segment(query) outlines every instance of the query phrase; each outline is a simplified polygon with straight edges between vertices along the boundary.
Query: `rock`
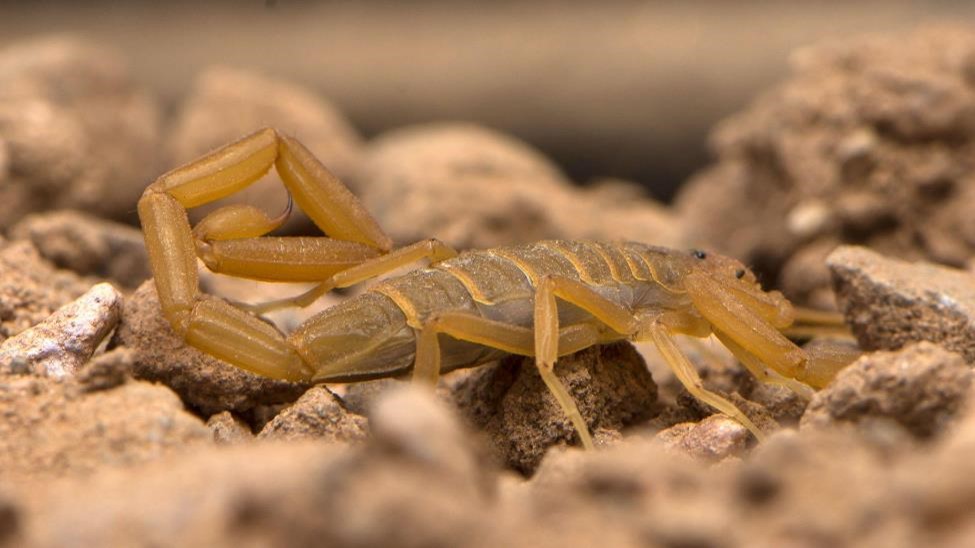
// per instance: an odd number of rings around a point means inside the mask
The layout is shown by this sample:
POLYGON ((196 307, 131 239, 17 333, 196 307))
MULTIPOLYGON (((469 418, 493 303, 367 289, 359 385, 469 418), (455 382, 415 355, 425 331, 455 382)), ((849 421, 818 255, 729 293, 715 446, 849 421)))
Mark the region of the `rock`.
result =
POLYGON ((194 349, 173 333, 161 312, 154 282, 149 279, 126 301, 120 325, 115 336, 113 345, 131 347, 135 353, 133 364, 133 375, 137 378, 165 384, 174 390, 186 403, 206 416, 225 411, 243 412, 261 405, 286 403, 296 400, 308 387, 304 385, 268 379, 232 366, 194 349))
POLYGON ((814 396, 801 420, 801 428, 822 428, 844 422, 856 423, 870 419, 885 418, 895 421, 919 438, 928 438, 943 431, 964 403, 972 382, 972 372, 959 355, 927 342, 908 345, 897 352, 878 352, 864 356, 840 372, 832 383, 814 396))
POLYGON ((798 51, 793 57, 793 75, 788 81, 760 97, 752 106, 721 123, 710 137, 718 162, 695 176, 681 191, 676 201, 691 245, 710 245, 755 267, 770 285, 781 287, 788 297, 802 304, 829 305, 829 277, 821 259, 835 243, 859 244, 904 259, 925 259, 959 267, 975 253, 975 222, 968 206, 975 198, 975 168, 970 143, 975 134, 975 92, 971 85, 971 63, 975 50, 975 33, 970 28, 937 26, 905 34, 875 35, 828 42, 798 51))
POLYGON ((11 238, 29 240, 38 250, 40 255, 60 268, 69 269, 79 274, 107 278, 127 288, 135 288, 152 275, 149 269, 147 256, 141 231, 128 225, 103 220, 78 211, 66 210, 27 215, 9 231, 11 238))
POLYGON ((59 308, 83 294, 90 286, 73 273, 57 270, 40 257, 36 249, 28 242, 10 242, 0 239, 0 340, 10 337, 42 321, 59 308))
POLYGON ((360 442, 367 436, 368 424, 365 417, 351 413, 344 408, 333 394, 325 386, 315 386, 308 390, 293 404, 282 411, 266 424, 257 437, 261 439, 279 439, 286 440, 309 439, 320 439, 332 442, 360 442))
POLYGON ((909 263, 887 258, 873 251, 855 247, 843 247, 831 254, 828 261, 834 279, 838 300, 861 347, 868 350, 896 350, 913 341, 931 341, 962 355, 969 364, 975 363, 975 277, 966 272, 924 263, 909 263))
POLYGON ((668 449, 683 452, 693 457, 704 461, 717 462, 732 457, 741 457, 745 452, 753 435, 744 426, 726 415, 715 414, 698 423, 684 423, 673 426, 657 434, 656 438, 664 444, 668 449))
POLYGON ((208 420, 206 424, 213 434, 213 439, 217 444, 228 445, 233 445, 253 440, 254 436, 250 428, 244 421, 227 411, 224 411, 211 416, 208 420))
POLYGON ((573 189, 558 169, 540 153, 521 141, 476 125, 451 123, 440 123, 401 128, 381 135, 369 144, 364 167, 361 196, 367 207, 396 241, 406 243, 435 236, 458 249, 491 247, 556 237, 576 238, 653 240, 662 245, 672 245, 680 239, 676 218, 659 205, 645 198, 633 198, 635 193, 625 184, 616 183, 587 191, 573 189))
MULTIPOLYGON (((298 139, 336 175, 346 183, 355 187, 359 172, 362 141, 357 132, 337 107, 311 90, 294 83, 242 69, 223 66, 212 66, 200 74, 180 109, 167 141, 170 168, 174 168, 263 127, 274 127, 284 134, 298 139)), ((287 195, 278 176, 273 174, 237 195, 234 200, 267 207, 272 216, 287 207, 287 195)), ((296 211, 285 230, 308 226, 309 222, 304 214, 296 211)), ((214 207, 203 207, 191 212, 191 219, 199 219, 214 207)))
MULTIPOLYGON (((494 366, 486 366, 456 384, 453 396, 463 415, 478 428, 486 432, 495 451, 506 465, 528 475, 535 469, 549 447, 562 443, 577 443, 577 434, 539 376, 533 358, 511 357, 494 366)), ((560 358, 555 369, 557 375, 569 391, 592 432, 602 429, 615 430, 649 419, 655 410, 657 390, 643 360, 629 342, 588 348, 573 355, 560 358)))
POLYGON ((132 349, 124 347, 117 347, 93 358, 79 371, 75 379, 82 391, 99 391, 114 388, 131 380, 135 353, 132 349))
POLYGON ((135 215, 133 205, 156 169, 160 116, 157 102, 132 80, 118 52, 73 37, 47 36, 11 45, 0 52, 0 131, 7 158, 7 177, 0 177, 0 227, 9 227, 27 213, 44 209, 75 209, 110 218, 131 220, 135 215))
POLYGON ((186 412, 178 398, 166 387, 138 382, 128 383, 115 389, 86 393, 79 390, 70 383, 59 383, 48 379, 25 376, 0 377, 0 457, 0 483, 31 478, 90 473, 97 469, 150 461, 172 452, 182 451, 197 444, 210 443, 211 435, 200 420, 186 412))
POLYGON ((31 374, 61 379, 75 375, 92 356, 102 341, 116 326, 120 317, 122 305, 122 295, 108 283, 100 283, 76 300, 61 308, 45 321, 6 340, 0 346, 0 373, 31 374))

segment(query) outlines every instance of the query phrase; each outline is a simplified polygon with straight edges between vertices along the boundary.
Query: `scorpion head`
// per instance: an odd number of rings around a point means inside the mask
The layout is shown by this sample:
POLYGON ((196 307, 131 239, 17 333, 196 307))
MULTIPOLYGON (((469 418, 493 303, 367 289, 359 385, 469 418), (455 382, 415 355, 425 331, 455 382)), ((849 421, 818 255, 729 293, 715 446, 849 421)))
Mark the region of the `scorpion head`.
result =
POLYGON ((795 317, 791 303, 778 291, 767 292, 763 290, 754 273, 738 260, 718 254, 694 249, 689 252, 693 266, 691 279, 695 276, 705 276, 717 283, 708 285, 710 292, 718 291, 750 309, 778 328, 790 325, 795 317))

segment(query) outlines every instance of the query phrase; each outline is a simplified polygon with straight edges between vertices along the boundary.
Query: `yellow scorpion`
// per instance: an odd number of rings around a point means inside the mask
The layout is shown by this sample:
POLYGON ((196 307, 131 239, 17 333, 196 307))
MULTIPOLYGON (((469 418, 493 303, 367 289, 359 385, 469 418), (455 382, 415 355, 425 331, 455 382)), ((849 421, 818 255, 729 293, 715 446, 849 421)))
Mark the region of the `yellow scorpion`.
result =
POLYGON ((680 251, 634 243, 557 240, 459 253, 434 238, 393 250, 392 242, 351 191, 296 140, 267 127, 163 175, 147 187, 137 206, 162 311, 172 328, 192 346, 233 365, 268 377, 293 381, 348 382, 401 375, 412 370, 415 379, 435 384, 441 373, 482 364, 508 354, 534 356, 539 374, 587 448, 593 447, 589 430, 573 399, 553 371, 558 358, 593 345, 619 340, 652 341, 690 394, 739 421, 761 440, 762 432, 729 400, 704 388, 696 370, 677 345, 673 336, 716 337, 761 381, 782 383, 802 392, 824 386, 851 357, 841 351, 806 352, 780 332, 794 323, 797 312, 779 292, 763 292, 753 273, 736 260, 700 251, 680 251), (294 201, 327 236, 266 237, 286 220, 288 212, 274 219, 251 205, 232 205, 216 209, 192 228, 185 210, 227 197, 261 178, 274 165, 294 201), (266 281, 318 283, 303 295, 246 309, 198 291, 197 257, 213 272, 266 281), (314 316, 287 336, 258 316, 260 312, 287 306, 305 306, 334 288, 348 287, 426 258, 430 266, 381 281, 364 292, 314 316))

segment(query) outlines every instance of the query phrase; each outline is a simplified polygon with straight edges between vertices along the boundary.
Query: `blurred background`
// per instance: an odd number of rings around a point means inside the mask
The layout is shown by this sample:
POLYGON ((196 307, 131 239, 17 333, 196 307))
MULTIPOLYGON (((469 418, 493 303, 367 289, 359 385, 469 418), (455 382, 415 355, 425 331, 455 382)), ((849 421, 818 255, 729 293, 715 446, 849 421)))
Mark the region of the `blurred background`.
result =
POLYGON ((670 200, 677 185, 707 161, 707 131, 721 118, 746 106, 758 91, 786 77, 789 52, 807 43, 864 32, 905 30, 932 21, 975 20, 975 4, 961 1, 773 2, 455 2, 306 2, 278 0, 263 2, 9 2, 0 7, 0 47, 51 32, 68 32, 123 51, 135 80, 154 92, 171 113, 201 70, 217 63, 247 69, 304 85, 332 100, 366 139, 391 128, 424 121, 460 120, 476 122, 523 138, 551 157, 574 181, 585 182, 600 176, 635 180, 661 199, 670 200))

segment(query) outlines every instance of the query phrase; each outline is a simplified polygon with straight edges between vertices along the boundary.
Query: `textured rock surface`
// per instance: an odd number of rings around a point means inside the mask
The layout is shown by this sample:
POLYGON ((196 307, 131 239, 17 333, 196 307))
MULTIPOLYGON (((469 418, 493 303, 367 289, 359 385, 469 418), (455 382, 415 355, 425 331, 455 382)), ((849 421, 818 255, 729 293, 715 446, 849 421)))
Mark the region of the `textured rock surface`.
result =
POLYGON ((802 418, 802 428, 821 428, 843 422, 854 423, 881 418, 895 421, 916 436, 924 438, 941 432, 964 404, 972 382, 971 369, 958 354, 947 351, 931 343, 923 342, 907 346, 897 352, 878 352, 864 356, 840 372, 832 383, 814 396, 802 418))
POLYGON ((54 269, 50 264, 41 258, 31 243, 22 241, 9 242, 0 238, 0 340, 10 337, 42 321, 60 307, 84 293, 90 287, 75 274, 54 269))
POLYGON ((661 245, 674 245, 681 240, 678 219, 658 204, 644 198, 629 183, 611 182, 587 191, 576 190, 549 160, 526 144, 510 137, 476 125, 443 123, 416 126, 395 130, 380 136, 369 144, 364 164, 361 195, 367 207, 396 241, 411 242, 430 237, 437 237, 458 248, 481 248, 557 237, 578 238, 651 240, 661 245))
POLYGON ((213 434, 213 439, 217 444, 232 445, 253 440, 254 436, 250 428, 244 421, 227 411, 224 411, 211 416, 208 420, 206 424, 213 434))
POLYGON ((843 247, 831 254, 828 260, 840 305, 861 347, 868 349, 897 349, 913 341, 932 341, 960 354, 970 363, 975 363, 975 276, 967 272, 924 263, 909 263, 888 258, 865 248, 843 247))
POLYGON ((7 177, 0 176, 0 227, 8 227, 25 214, 45 208, 72 208, 118 219, 133 218, 133 205, 156 169, 159 134, 159 109, 154 99, 132 81, 118 53, 72 37, 52 36, 14 44, 0 51, 0 134, 6 151, 7 177))
POLYGON ((126 301, 121 322, 114 338, 115 344, 130 347, 135 353, 133 360, 133 373, 136 378, 163 383, 172 388, 187 404, 207 416, 224 410, 247 411, 259 405, 290 402, 299 397, 307 387, 289 382, 266 379, 227 364, 186 345, 184 341, 174 334, 162 314, 153 280, 148 280, 126 301))
POLYGON ((802 50, 793 56, 794 73, 790 80, 761 97, 753 106, 722 123, 711 137, 719 162, 694 178, 677 199, 693 244, 708 243, 759 268, 772 278, 782 272, 781 285, 791 299, 829 306, 827 270, 820 259, 839 242, 859 243, 898 257, 930 260, 960 266, 975 252, 975 222, 969 206, 975 198, 972 139, 975 134, 975 90, 971 85, 972 60, 975 56, 975 32, 962 28, 929 28, 907 35, 861 37, 802 50))
MULTIPOLYGON (((297 138, 340 179, 353 186, 357 180, 361 151, 361 138, 342 113, 330 102, 300 85, 242 69, 215 65, 200 74, 180 109, 172 130, 167 138, 168 167, 173 168, 195 159, 203 154, 266 126, 274 127, 285 135, 297 138)), ((287 195, 276 173, 240 193, 235 199, 246 203, 259 204, 273 215, 287 206, 287 195)), ((292 229, 308 223, 303 214, 297 211, 286 228, 292 229)), ((194 220, 213 208, 203 207, 190 213, 194 220)))
POLYGON ((261 431, 257 438, 290 440, 305 439, 317 439, 346 442, 361 441, 367 435, 368 425, 365 417, 351 413, 342 407, 333 394, 326 387, 316 386, 308 390, 293 404, 276 415, 261 431))
POLYGON ((684 423, 673 426, 657 434, 657 439, 670 449, 683 452, 693 457, 706 461, 720 461, 729 457, 742 456, 745 452, 753 436, 744 426, 733 419, 724 415, 713 415, 697 423, 684 423))
POLYGON ((88 473, 98 469, 115 467, 158 459, 168 453, 181 451, 194 444, 210 443, 211 434, 199 419, 185 412, 179 398, 165 387, 139 382, 128 383, 111 390, 84 393, 71 383, 61 383, 29 376, 0 376, 0 455, 0 483, 28 478, 88 473))
POLYGON ((75 375, 92 356, 103 340, 118 324, 122 307, 122 295, 107 282, 96 285, 76 300, 62 307, 43 322, 5 340, 0 346, 0 373, 31 374, 56 378, 63 378, 75 375))
POLYGON ((11 238, 28 240, 37 248, 40 255, 60 268, 69 269, 79 274, 108 278, 127 288, 134 288, 151 276, 141 231, 131 226, 103 220, 78 211, 66 210, 28 215, 9 230, 11 238))
MULTIPOLYGON (((538 465, 548 448, 559 443, 578 443, 575 431, 538 374, 533 358, 507 358, 498 365, 478 370, 456 384, 453 396, 469 421, 486 432, 495 451, 505 464, 528 474, 538 465)), ((655 409, 657 389, 642 359, 629 342, 590 348, 559 360, 555 372, 576 402, 591 431, 597 433, 601 430, 619 430, 626 426, 649 419, 655 409)))

